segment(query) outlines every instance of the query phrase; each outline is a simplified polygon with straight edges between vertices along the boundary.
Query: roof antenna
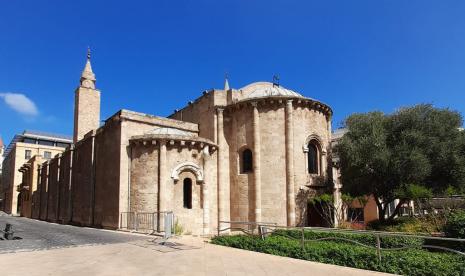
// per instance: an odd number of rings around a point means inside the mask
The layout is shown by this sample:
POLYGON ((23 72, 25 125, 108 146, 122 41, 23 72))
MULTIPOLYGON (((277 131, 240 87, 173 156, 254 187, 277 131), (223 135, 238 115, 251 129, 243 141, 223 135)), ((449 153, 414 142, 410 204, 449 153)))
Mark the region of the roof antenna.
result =
POLYGON ((280 82, 280 79, 278 75, 274 75, 273 78, 273 86, 279 87, 280 85, 279 80, 280 82))

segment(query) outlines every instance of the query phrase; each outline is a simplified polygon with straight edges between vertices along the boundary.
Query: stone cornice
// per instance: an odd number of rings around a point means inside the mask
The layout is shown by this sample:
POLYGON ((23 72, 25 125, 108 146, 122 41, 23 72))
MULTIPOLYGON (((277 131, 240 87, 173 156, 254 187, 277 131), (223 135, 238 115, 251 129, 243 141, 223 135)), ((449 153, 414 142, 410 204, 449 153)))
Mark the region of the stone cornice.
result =
POLYGON ((284 106, 287 102, 292 101, 292 104, 296 107, 303 107, 315 110, 324 114, 329 117, 331 117, 333 112, 331 108, 327 105, 321 102, 311 99, 307 98, 293 97, 289 97, 275 96, 277 97, 272 97, 256 98, 238 101, 227 106, 224 108, 228 111, 239 109, 245 106, 251 105, 264 106, 282 105, 284 106))
POLYGON ((149 124, 156 126, 169 127, 187 131, 194 132, 199 132, 198 124, 167 118, 155 116, 147 114, 126 110, 122 109, 116 114, 109 118, 110 119, 118 118, 120 120, 127 120, 132 121, 149 124))
POLYGON ((161 142, 165 143, 169 146, 180 147, 197 148, 201 150, 208 146, 211 153, 217 150, 218 146, 215 143, 208 139, 200 137, 195 137, 179 135, 159 135, 149 134, 147 135, 132 136, 129 141, 131 145, 155 145, 161 142))

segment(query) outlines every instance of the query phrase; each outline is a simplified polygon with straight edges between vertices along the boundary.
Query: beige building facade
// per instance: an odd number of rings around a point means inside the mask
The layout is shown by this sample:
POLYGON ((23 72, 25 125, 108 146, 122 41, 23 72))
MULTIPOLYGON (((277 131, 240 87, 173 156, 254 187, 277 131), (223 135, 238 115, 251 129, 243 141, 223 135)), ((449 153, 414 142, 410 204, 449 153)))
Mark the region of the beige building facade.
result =
POLYGON ((63 152, 66 147, 70 145, 72 141, 67 136, 56 135, 34 131, 26 131, 15 136, 5 151, 1 179, 2 177, 1 195, 3 203, 3 211, 10 214, 17 215, 21 214, 21 187, 23 176, 19 169, 33 157, 37 155, 41 156, 45 159, 50 159, 57 154, 63 152))
POLYGON ((31 196, 34 207, 28 214, 50 221, 105 228, 121 228, 126 214, 142 214, 172 211, 178 224, 187 232, 195 234, 211 234, 216 232, 221 221, 273 222, 288 226, 309 225, 308 198, 320 192, 333 191, 331 160, 331 122, 332 110, 328 105, 283 87, 277 83, 256 82, 239 89, 230 88, 227 79, 224 88, 206 91, 198 98, 166 118, 125 110, 118 111, 100 126, 100 92, 96 88, 95 77, 88 58, 75 97, 74 144, 55 157, 39 166, 32 164, 23 167, 25 181, 36 178, 37 182, 29 187, 37 187, 31 196), (36 177, 30 177, 28 170, 37 170, 36 177))

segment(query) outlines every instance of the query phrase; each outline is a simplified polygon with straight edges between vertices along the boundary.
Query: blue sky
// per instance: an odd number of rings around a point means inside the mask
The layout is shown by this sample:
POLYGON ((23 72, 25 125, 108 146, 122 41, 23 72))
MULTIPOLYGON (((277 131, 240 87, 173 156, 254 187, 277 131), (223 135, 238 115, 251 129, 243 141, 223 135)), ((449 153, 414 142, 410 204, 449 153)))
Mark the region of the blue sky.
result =
POLYGON ((200 95, 202 90, 222 87, 224 73, 229 71, 231 87, 239 88, 255 81, 271 81, 274 74, 279 74, 282 85, 330 105, 334 112, 333 124, 336 128, 350 113, 377 110, 391 112, 397 108, 418 103, 431 103, 440 107, 448 107, 465 114, 465 1, 390 0, 384 1, 363 0, 319 1, 204 0, 178 1, 171 0, 145 1, 31 1, 3 1, 0 11, 0 134, 7 143, 14 134, 26 129, 71 134, 74 95, 85 60, 87 46, 92 47, 92 65, 97 78, 97 86, 102 92, 102 120, 123 108, 162 116, 166 116, 200 95))

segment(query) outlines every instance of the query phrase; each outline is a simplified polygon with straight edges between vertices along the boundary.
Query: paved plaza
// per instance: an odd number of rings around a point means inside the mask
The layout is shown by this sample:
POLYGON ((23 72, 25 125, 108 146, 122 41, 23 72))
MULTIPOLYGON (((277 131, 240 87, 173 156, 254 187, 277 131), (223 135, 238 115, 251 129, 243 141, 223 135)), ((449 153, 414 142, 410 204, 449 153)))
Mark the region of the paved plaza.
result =
POLYGON ((127 233, 54 224, 22 218, 12 217, 0 217, 0 227, 3 228, 6 222, 12 223, 23 240, 7 241, 0 241, 0 266, 5 275, 161 275, 309 275, 316 276, 320 275, 343 276, 388 275, 374 272, 305 261, 213 245, 200 238, 187 236, 170 240, 167 244, 161 245, 157 237, 139 235, 127 233))
POLYGON ((5 241, 0 241, 0 255, 6 253, 26 251, 31 251, 62 248, 89 245, 98 245, 120 243, 128 242, 138 240, 147 239, 147 236, 137 235, 131 235, 127 233, 82 227, 77 227, 69 225, 63 225, 51 223, 19 217, 0 216, 0 229, 3 230, 6 223, 12 224, 15 232, 15 236, 19 236, 21 240, 5 241))

